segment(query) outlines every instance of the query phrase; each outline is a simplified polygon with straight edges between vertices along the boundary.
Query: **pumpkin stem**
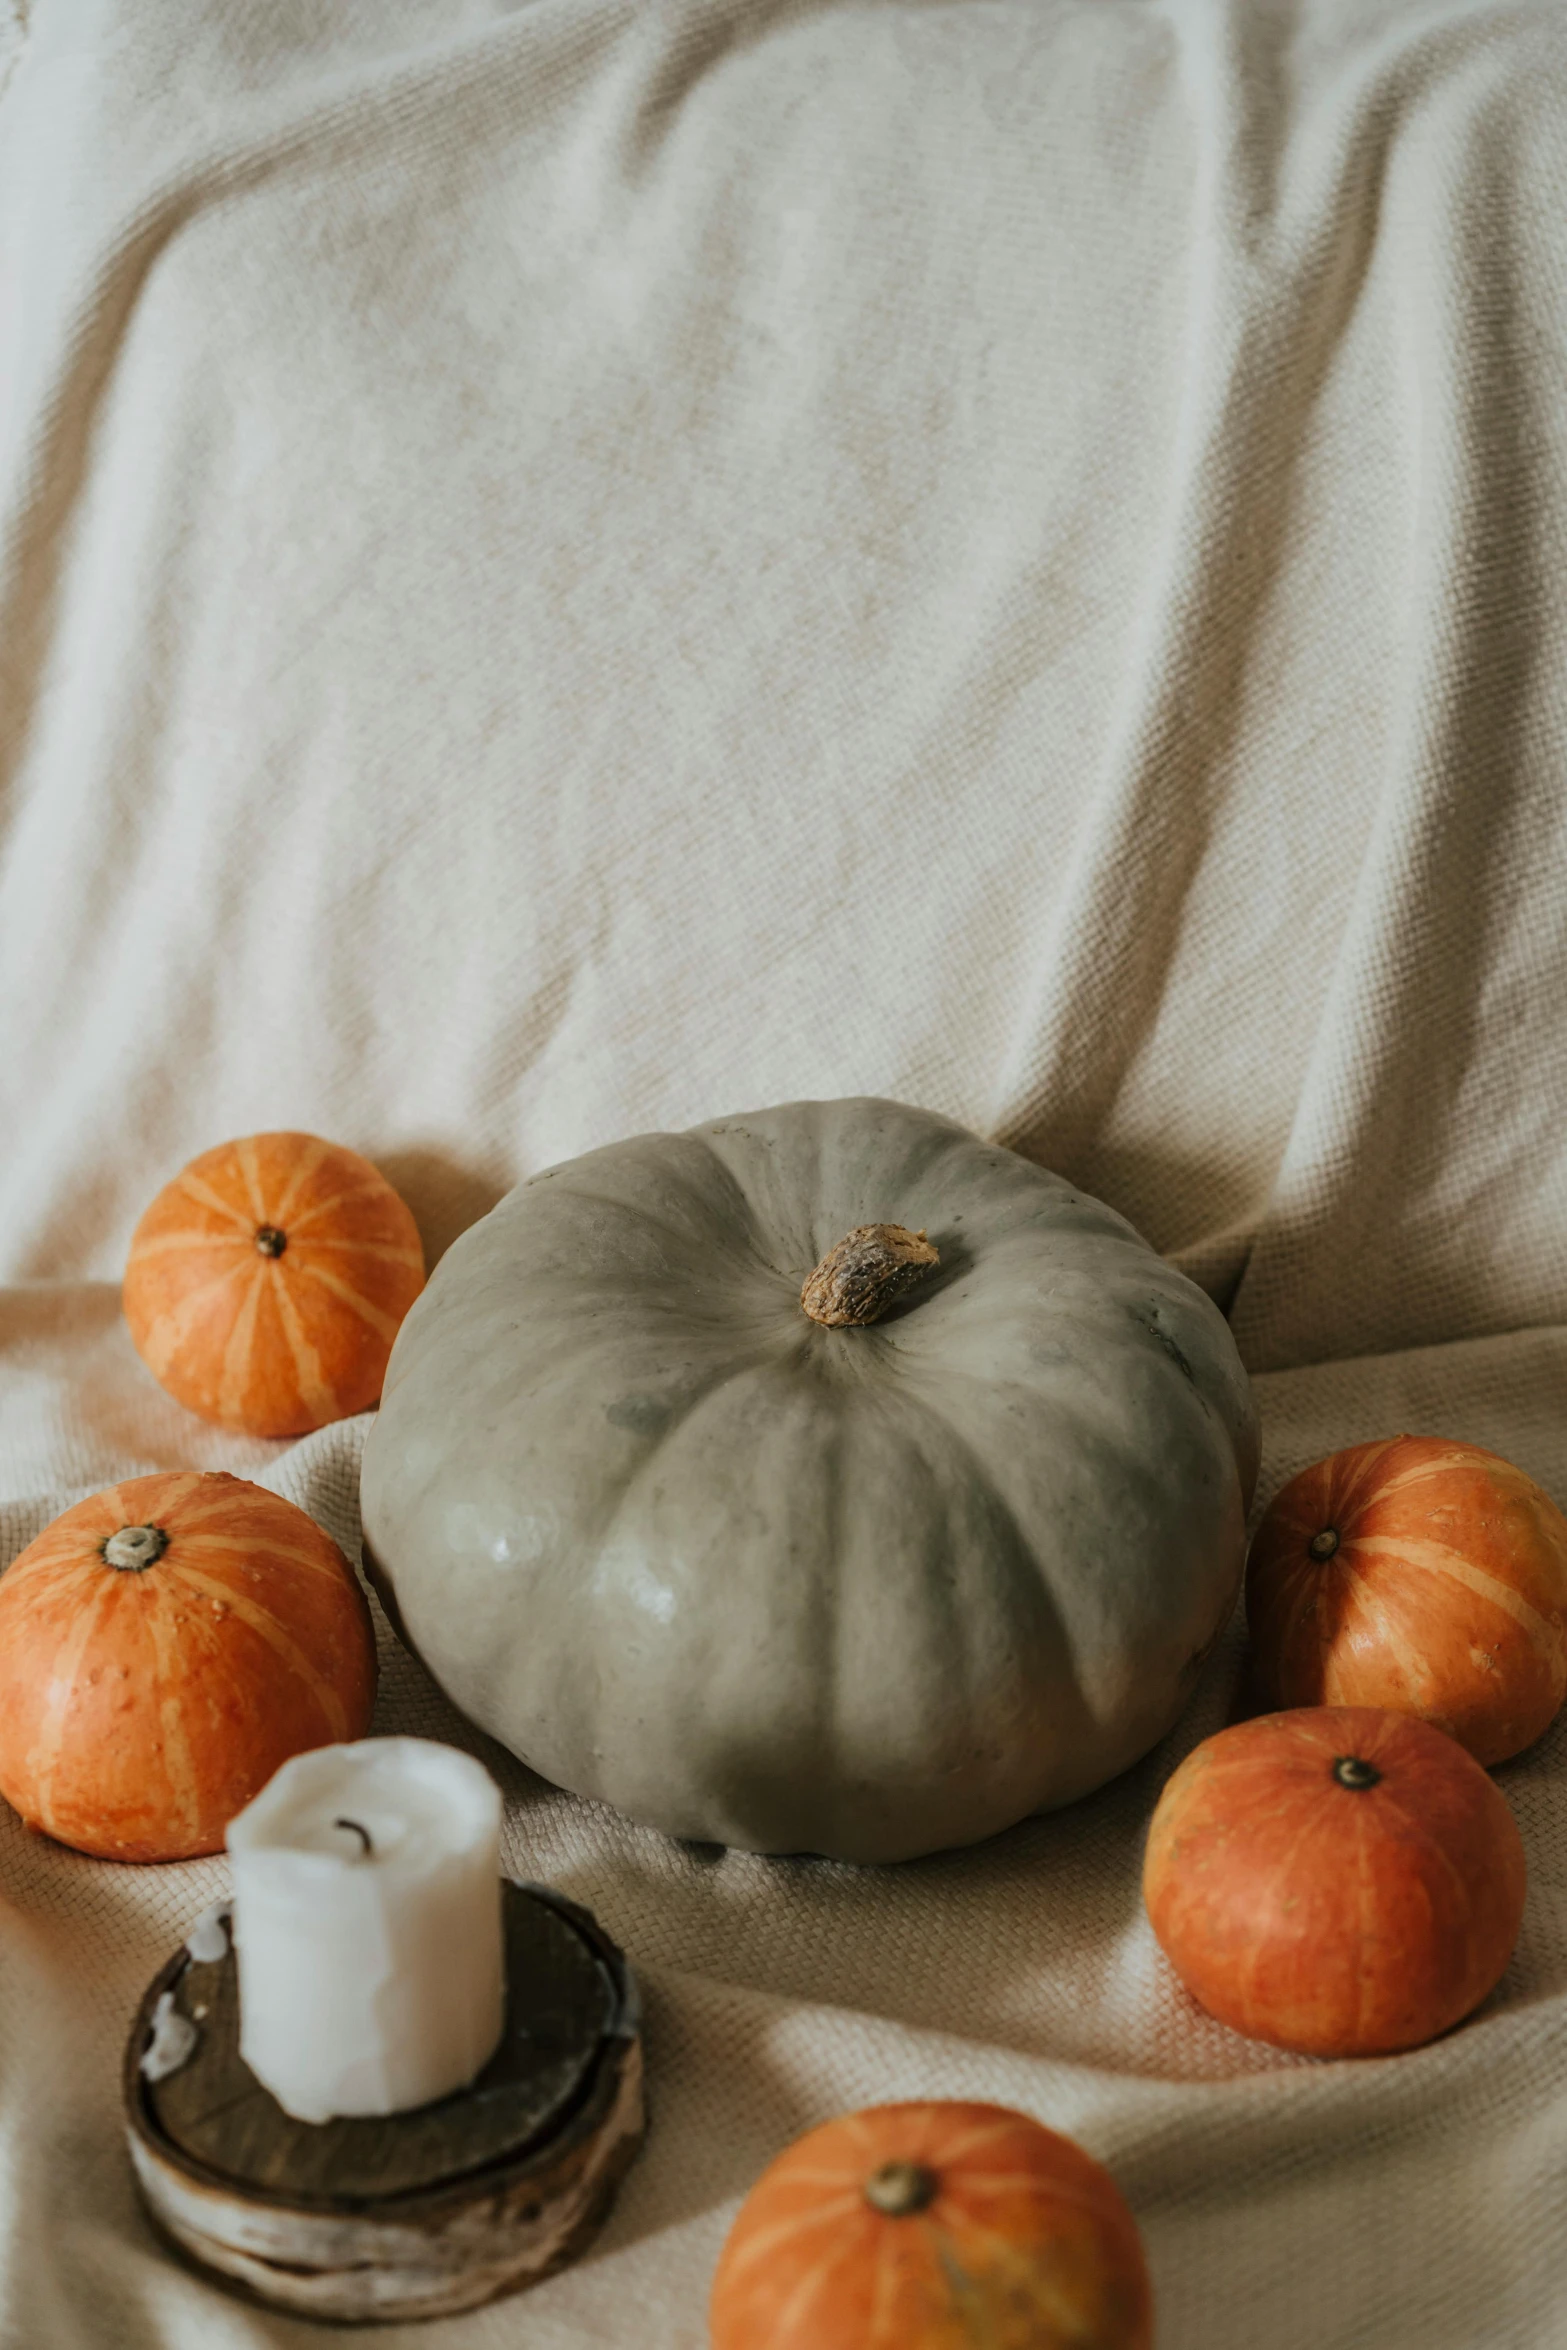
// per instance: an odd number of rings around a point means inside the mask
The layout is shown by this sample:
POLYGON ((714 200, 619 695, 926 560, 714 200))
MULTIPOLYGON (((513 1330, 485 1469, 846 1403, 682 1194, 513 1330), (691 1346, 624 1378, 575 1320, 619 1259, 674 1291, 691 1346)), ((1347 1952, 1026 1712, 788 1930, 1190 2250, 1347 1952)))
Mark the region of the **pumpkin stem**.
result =
POLYGON ((894 2218, 914 2215, 927 2208, 939 2190, 939 2176, 926 2166, 903 2160, 890 2160, 879 2167, 865 2182, 864 2197, 878 2212, 894 2218))
POLYGON ((1334 1761, 1332 1774, 1337 1784, 1354 1791, 1364 1791, 1380 1783, 1382 1775, 1373 1765, 1359 1757, 1341 1756, 1334 1761))
POLYGON ((876 1322, 930 1268, 939 1263, 939 1252, 922 1231, 915 1233, 899 1225, 879 1224, 855 1228, 822 1258, 801 1287, 800 1302, 808 1317, 826 1327, 861 1326, 876 1322))
POLYGON ((1323 1563, 1334 1555, 1340 1546, 1340 1538, 1337 1528, 1325 1527, 1312 1537, 1308 1545, 1308 1552, 1312 1559, 1323 1563))
POLYGON ((168 1535, 156 1526, 127 1526, 110 1535, 102 1546, 101 1555, 109 1566, 121 1571, 142 1572, 157 1562, 168 1547, 168 1535))
POLYGON ((280 1257, 287 1247, 287 1236, 279 1227, 264 1223, 256 1229, 254 1236, 255 1247, 262 1256, 273 1259, 280 1257))

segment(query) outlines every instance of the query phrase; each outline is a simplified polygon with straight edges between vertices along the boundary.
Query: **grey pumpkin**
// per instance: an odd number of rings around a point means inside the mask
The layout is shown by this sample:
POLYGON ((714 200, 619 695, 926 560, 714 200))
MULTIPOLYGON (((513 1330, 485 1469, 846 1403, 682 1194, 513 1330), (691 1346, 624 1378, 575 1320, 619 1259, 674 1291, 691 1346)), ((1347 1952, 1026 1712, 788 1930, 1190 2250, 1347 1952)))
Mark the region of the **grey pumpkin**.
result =
POLYGON ((1237 1594, 1258 1447, 1246 1374, 1218 1309, 1104 1204, 944 1118, 887 1100, 796 1103, 602 1148, 529 1179, 453 1246, 403 1324, 363 1460, 363 1512, 370 1565, 407 1638, 460 1708, 546 1777, 678 1836, 884 1862, 975 1840, 1094 1789, 1144 1753, 1174 1721, 1237 1594), (826 1327, 802 1310, 802 1282, 851 1230, 883 1223, 927 1232, 940 1263, 897 1269, 906 1291, 874 1325, 826 1327))

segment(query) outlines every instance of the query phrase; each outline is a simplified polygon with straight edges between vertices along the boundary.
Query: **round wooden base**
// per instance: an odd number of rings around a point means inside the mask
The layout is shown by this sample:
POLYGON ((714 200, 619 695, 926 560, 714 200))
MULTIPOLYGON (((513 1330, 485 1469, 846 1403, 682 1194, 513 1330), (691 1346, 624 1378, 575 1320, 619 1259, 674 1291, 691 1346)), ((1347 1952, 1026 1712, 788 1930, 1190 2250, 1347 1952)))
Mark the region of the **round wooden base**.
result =
POLYGON ((507 2027, 495 2056, 467 2090, 406 2114, 312 2125, 288 2117, 238 2056, 237 1968, 225 1931, 221 1957, 197 1957, 183 1946, 147 1989, 127 2043, 124 2085, 130 2154, 152 2217, 188 2256, 263 2301, 317 2319, 367 2323, 451 2314, 534 2282, 578 2256, 602 2222, 645 2130, 636 1986, 623 1957, 590 1914, 545 1887, 506 1885, 507 2027))

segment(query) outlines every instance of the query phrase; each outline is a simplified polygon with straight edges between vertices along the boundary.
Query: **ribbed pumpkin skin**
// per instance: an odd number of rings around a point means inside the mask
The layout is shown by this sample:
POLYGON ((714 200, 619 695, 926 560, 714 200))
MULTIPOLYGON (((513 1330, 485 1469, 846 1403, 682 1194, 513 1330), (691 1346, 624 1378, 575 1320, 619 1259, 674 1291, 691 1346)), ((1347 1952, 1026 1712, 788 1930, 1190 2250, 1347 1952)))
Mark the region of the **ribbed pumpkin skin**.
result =
POLYGON ((788 1105, 609 1146, 529 1179, 454 1245, 403 1327, 363 1458, 365 1556, 408 1638, 457 1705, 544 1776, 678 1836, 879 1863, 977 1840, 1096 1788, 1154 1745, 1185 1703, 1239 1590, 1258 1433, 1246 1375, 1219 1311, 1112 1211, 1031 1162, 916 1107, 865 1099, 788 1105), (873 1327, 822 1327, 802 1310, 801 1282, 848 1233, 880 1223, 928 1231, 941 1265, 873 1327))
POLYGON ((1506 1801, 1478 1763, 1446 1734, 1410 1716, 1365 1708, 1319 1708, 1272 1714, 1227 1728, 1194 1749, 1167 1783, 1150 1826, 1143 1891, 1154 1932, 1189 1991, 1212 2015, 1244 2035, 1305 2054, 1332 2057, 1383 2054, 1425 2043, 1466 2016, 1498 1982, 1517 1937, 1525 1903, 1526 1869, 1521 1838, 1506 1801), (1373 1786, 1345 1787, 1333 1775, 1341 1757, 1364 1762, 1380 1775, 1373 1786))
POLYGON ((228 1822, 289 1757, 308 1748, 363 1736, 369 1725, 376 1684, 375 1647, 368 1606, 343 1554, 313 1520, 282 1498, 228 1475, 174 1472, 123 1482, 77 1504, 47 1527, 0 1578, 0 1792, 31 1825, 84 1852, 123 1861, 170 1861, 220 1850, 228 1822), (103 1546, 124 1528, 152 1526, 168 1537, 162 1556, 140 1571, 107 1564, 103 1546))
POLYGON ((837 2119, 802 2137, 769 2166, 747 2196, 720 2257, 709 2308, 712 2350, 1145 2350, 1152 2341, 1151 2289, 1136 2223, 1108 2172, 1075 2144, 1015 2111, 982 2103, 931 2101, 872 2107, 837 2119), (894 2218, 872 2207, 865 2185, 888 2162, 910 2163, 937 2175, 936 2197, 923 2209, 894 2218))
POLYGON ((278 1132, 228 1142, 196 1158, 156 1197, 134 1231, 122 1301, 134 1344, 160 1383, 186 1407, 226 1426, 268 1438, 297 1435, 369 1407, 379 1397, 392 1344, 405 1313, 424 1285, 423 1251, 411 1212, 385 1179, 360 1154, 304 1133, 278 1132), (257 1235, 282 1235, 282 1253, 265 1254, 257 1235))
POLYGON ((1543 1733, 1567 1695, 1567 1520, 1537 1485, 1506 1461, 1473 1445, 1435 1438, 1401 1436, 1343 1450, 1303 1471, 1276 1495, 1255 1537, 1247 1569, 1246 1603, 1257 1686, 1271 1706, 1364 1705, 1414 1714, 1445 1730, 1487 1766, 1519 1753, 1543 1733), (1338 1546, 1326 1560, 1312 1557, 1310 1544, 1333 1534, 1338 1546))

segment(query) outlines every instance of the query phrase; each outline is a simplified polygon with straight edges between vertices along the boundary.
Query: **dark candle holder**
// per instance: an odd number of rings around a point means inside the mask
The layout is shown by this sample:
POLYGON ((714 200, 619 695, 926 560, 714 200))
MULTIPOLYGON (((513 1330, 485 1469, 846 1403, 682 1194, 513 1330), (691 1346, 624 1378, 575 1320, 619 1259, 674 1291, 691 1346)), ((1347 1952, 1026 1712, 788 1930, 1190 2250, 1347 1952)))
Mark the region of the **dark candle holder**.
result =
POLYGON ((237 1965, 227 1932, 221 1957, 199 1958, 183 1945, 147 1988, 126 2047, 124 2093, 131 2158, 151 2217, 186 2256, 252 2297, 304 2316, 357 2323, 453 2314, 533 2283, 578 2257, 602 2223, 645 2132, 638 1994, 629 1966, 591 1914, 548 1888, 505 1883, 507 2006, 502 2041, 480 2076, 463 2091, 403 2114, 308 2124, 289 2117, 240 2058, 237 1965))

